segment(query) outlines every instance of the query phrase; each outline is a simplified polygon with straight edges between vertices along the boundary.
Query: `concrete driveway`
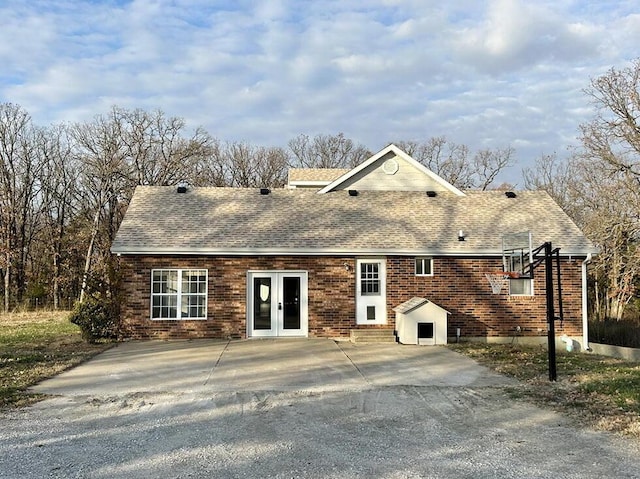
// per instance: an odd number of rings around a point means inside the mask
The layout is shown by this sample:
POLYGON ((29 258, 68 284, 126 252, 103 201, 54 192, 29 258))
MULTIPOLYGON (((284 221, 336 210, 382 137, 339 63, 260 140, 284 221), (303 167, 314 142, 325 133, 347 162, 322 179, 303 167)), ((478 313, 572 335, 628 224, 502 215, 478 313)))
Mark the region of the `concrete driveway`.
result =
POLYGON ((208 393, 238 391, 337 391, 390 386, 496 386, 508 384, 509 380, 480 366, 472 360, 441 347, 402 346, 394 344, 355 344, 321 339, 265 339, 240 341, 211 341, 205 340, 162 342, 134 342, 121 344, 89 362, 33 387, 34 392, 64 396, 129 394, 134 393, 208 393))
POLYGON ((511 399, 507 391, 517 390, 518 385, 445 348, 390 345, 356 345, 325 340, 262 340, 225 342, 203 341, 124 343, 89 362, 35 387, 34 391, 59 395, 26 409, 7 412, 0 416, 0 478, 46 477, 113 478, 184 477, 241 478, 566 478, 640 478, 640 450, 636 441, 587 430, 549 410, 511 399))

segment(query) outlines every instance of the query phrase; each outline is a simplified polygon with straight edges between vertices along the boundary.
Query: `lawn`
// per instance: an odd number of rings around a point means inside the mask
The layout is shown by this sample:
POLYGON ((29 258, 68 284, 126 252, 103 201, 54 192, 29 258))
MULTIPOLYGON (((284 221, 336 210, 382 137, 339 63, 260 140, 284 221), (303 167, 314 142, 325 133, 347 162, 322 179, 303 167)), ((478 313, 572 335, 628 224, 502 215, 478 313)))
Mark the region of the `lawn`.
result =
POLYGON ((524 398, 555 409, 581 421, 595 428, 640 437, 640 363, 578 352, 568 353, 564 351, 557 351, 557 369, 558 379, 555 383, 548 380, 547 348, 542 346, 504 345, 491 345, 480 343, 450 344, 451 349, 458 351, 503 374, 519 379, 522 386, 509 388, 508 392, 515 398, 524 398))
POLYGON ((69 312, 38 312, 36 313, 22 313, 0 314, 0 408, 25 406, 40 400, 41 396, 25 392, 28 387, 78 364, 111 346, 107 344, 89 344, 83 341, 79 328, 68 321, 69 312))

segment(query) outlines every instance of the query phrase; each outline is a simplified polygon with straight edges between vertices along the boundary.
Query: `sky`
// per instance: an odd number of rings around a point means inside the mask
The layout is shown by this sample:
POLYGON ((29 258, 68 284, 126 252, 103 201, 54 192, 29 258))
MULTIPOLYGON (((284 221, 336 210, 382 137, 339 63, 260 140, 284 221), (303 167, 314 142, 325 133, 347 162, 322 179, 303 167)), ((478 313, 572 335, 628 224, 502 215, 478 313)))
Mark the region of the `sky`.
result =
POLYGON ((88 121, 116 106, 129 109, 162 110, 168 115, 184 118, 189 129, 202 127, 221 141, 246 141, 257 146, 283 146, 294 136, 341 133, 374 152, 397 140, 425 141, 438 135, 472 149, 514 147, 516 163, 498 179, 520 184, 521 171, 544 153, 567 157, 569 148, 577 144, 578 126, 592 118, 595 109, 584 92, 590 81, 612 68, 624 69, 640 55, 640 5, 639 1, 521 0, 303 0, 227 1, 205 0, 50 0, 0 0, 0 101, 22 106, 38 125, 88 121))

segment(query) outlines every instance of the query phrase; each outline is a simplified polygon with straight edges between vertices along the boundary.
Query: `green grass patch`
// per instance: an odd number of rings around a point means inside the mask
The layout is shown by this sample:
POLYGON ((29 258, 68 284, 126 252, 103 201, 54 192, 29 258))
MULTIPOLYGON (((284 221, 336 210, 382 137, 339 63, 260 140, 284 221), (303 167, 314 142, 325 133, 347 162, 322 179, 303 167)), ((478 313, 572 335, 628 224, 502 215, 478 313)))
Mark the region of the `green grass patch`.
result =
POLYGON ((579 352, 569 353, 563 350, 557 350, 557 369, 558 381, 552 382, 548 380, 548 353, 545 346, 503 345, 476 343, 450 344, 451 349, 467 355, 482 364, 508 376, 521 380, 520 386, 507 388, 507 392, 515 399, 523 398, 552 407, 597 428, 640 437, 640 364, 619 359, 579 352))
POLYGON ((80 328, 68 321, 69 312, 40 312, 36 313, 17 313, 6 315, 0 315, 0 408, 23 406, 38 401, 42 396, 26 392, 29 387, 43 380, 81 363, 96 354, 109 348, 111 344, 88 344, 82 339, 80 328))

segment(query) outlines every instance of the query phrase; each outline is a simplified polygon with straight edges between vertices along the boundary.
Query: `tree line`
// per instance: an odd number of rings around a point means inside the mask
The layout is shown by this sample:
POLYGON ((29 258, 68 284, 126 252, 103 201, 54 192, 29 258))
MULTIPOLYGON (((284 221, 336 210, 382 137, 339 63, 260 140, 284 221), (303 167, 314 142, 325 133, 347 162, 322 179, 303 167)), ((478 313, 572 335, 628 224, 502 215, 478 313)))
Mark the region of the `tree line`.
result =
MULTIPOLYGON (((372 155, 372 151, 341 134, 308 136, 302 134, 289 140, 285 147, 261 146, 242 141, 222 142, 201 128, 189 131, 184 121, 160 111, 130 110, 118 107, 85 122, 38 127, 20 105, 0 103, 0 275, 4 283, 0 293, 5 311, 33 301, 59 308, 93 293, 111 294, 117 282, 117 265, 109 250, 136 185, 172 185, 258 187, 283 187, 289 168, 351 168, 372 155)), ((546 190, 600 248, 591 268, 593 306, 599 318, 621 318, 627 305, 635 298, 640 269, 639 235, 640 193, 640 61, 635 61, 629 69, 612 70, 592 81, 585 91, 594 108, 594 119, 580 126, 580 146, 574 149, 566 161, 555 154, 540 155, 534 167, 523 170, 524 188, 546 190)), ((460 189, 492 189, 498 173, 515 162, 515 151, 509 147, 473 151, 440 135, 421 141, 393 141, 408 154, 460 189)))
POLYGON ((584 91, 594 110, 593 119, 579 126, 579 146, 574 148, 566 161, 561 161, 556 154, 542 155, 533 167, 523 170, 524 184, 527 189, 545 189, 574 220, 599 249, 599 253, 594 257, 591 269, 591 307, 596 319, 622 319, 629 303, 634 302, 637 310, 640 268, 640 131, 640 59, 636 59, 629 67, 621 69, 612 68, 605 74, 592 80, 584 91))
MULTIPOLYGON (((0 103, 0 273, 3 283, 1 291, 4 312, 24 304, 46 304, 55 308, 66 307, 90 293, 112 294, 117 278, 117 267, 110 248, 136 185, 172 185, 254 187, 283 187, 290 167, 317 168, 348 168, 359 164, 373 153, 342 134, 308 136, 302 134, 290 140, 286 147, 257 146, 246 142, 223 142, 202 129, 188 130, 183 119, 168 116, 162 111, 129 110, 117 107, 86 122, 41 127, 34 124, 28 112, 16 104, 0 103)), ((513 150, 483 150, 473 154, 465 147, 439 137, 423 142, 398 142, 434 171, 458 186, 487 188, 500 170, 512 162, 513 150), (481 163, 486 169, 476 169, 481 163)))

